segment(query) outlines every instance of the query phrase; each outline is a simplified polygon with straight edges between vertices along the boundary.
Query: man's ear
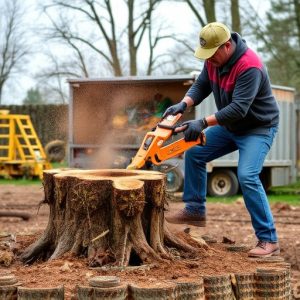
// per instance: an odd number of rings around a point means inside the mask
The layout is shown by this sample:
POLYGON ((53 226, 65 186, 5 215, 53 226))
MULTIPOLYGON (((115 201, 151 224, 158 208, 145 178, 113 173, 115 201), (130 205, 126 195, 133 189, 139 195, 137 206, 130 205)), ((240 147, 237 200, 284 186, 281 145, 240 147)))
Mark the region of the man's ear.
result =
POLYGON ((228 53, 229 53, 233 52, 234 48, 233 50, 233 44, 231 40, 230 40, 226 42, 225 42, 224 46, 227 52, 228 53))
POLYGON ((226 41, 228 42, 224 42, 226 43, 224 44, 227 49, 231 49, 230 48, 232 44, 230 40, 226 41))

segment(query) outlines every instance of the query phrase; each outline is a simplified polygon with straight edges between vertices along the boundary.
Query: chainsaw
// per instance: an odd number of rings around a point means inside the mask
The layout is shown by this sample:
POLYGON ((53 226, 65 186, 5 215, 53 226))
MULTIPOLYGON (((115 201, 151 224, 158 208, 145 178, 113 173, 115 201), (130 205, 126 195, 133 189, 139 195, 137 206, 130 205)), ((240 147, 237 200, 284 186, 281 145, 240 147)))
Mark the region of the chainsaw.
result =
POLYGON ((205 145, 206 140, 205 134, 202 132, 196 141, 186 141, 182 138, 172 143, 165 145, 164 143, 172 136, 180 132, 183 132, 187 127, 187 125, 183 125, 177 124, 178 120, 181 118, 182 114, 175 115, 169 115, 156 125, 156 126, 151 132, 147 132, 139 149, 136 155, 132 158, 132 162, 127 166, 127 169, 139 169, 143 167, 146 163, 152 163, 155 165, 160 165, 164 161, 173 157, 177 156, 181 154, 190 148, 196 145, 205 145))

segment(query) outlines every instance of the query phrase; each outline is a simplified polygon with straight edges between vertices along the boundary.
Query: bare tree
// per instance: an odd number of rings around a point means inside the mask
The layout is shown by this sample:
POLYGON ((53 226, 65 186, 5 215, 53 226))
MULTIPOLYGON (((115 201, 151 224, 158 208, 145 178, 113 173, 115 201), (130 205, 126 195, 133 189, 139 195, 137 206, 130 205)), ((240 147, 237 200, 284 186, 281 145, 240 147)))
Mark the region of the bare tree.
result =
MULTIPOLYGON (((149 33, 151 34, 150 28, 152 19, 151 17, 156 5, 161 1, 159 0, 148 0, 148 5, 142 13, 139 18, 138 24, 135 26, 134 18, 134 14, 135 8, 137 1, 133 0, 129 0, 125 1, 128 8, 128 41, 129 55, 130 75, 137 75, 137 52, 142 42, 147 29, 149 29, 149 33)), ((151 54, 149 57, 149 65, 152 65, 154 57, 153 56, 153 51, 157 44, 158 43, 151 43, 152 36, 150 34, 149 39, 149 48, 151 54)), ((148 72, 150 70, 148 67, 148 72)))
POLYGON ((80 65, 80 60, 78 65, 78 59, 71 59, 65 62, 59 62, 57 58, 50 52, 45 53, 45 54, 45 60, 47 59, 49 62, 49 67, 43 68, 40 72, 36 74, 36 78, 43 94, 44 98, 49 103, 67 103, 68 96, 67 94, 68 90, 64 80, 68 77, 77 78, 81 77, 78 69, 82 69, 83 73, 85 69, 85 64, 80 65))
MULTIPOLYGON (((81 68, 81 75, 85 77, 89 77, 89 71, 85 62, 86 58, 83 52, 84 47, 90 54, 93 53, 98 60, 105 61, 111 70, 112 74, 116 76, 121 76, 126 74, 126 67, 130 75, 138 75, 138 51, 142 48, 149 47, 149 51, 153 53, 153 48, 157 46, 157 43, 145 42, 148 36, 146 34, 152 21, 151 16, 157 6, 162 0, 124 0, 127 11, 128 18, 126 27, 120 30, 120 25, 112 7, 113 1, 109 0, 51 0, 49 4, 44 7, 45 11, 52 23, 52 27, 47 34, 48 38, 59 40, 63 42, 73 49, 81 68), (74 25, 75 20, 86 24, 84 25, 90 28, 90 33, 84 32, 74 25), (68 13, 74 16, 72 18, 67 18, 68 13), (57 18, 57 11, 60 12, 57 18), (56 17, 52 17, 55 13, 56 17)), ((148 58, 155 59, 154 55, 148 58)), ((168 37, 160 37, 159 40, 168 37)))
MULTIPOLYGON (((202 27, 208 23, 217 21, 216 11, 221 9, 220 5, 224 6, 226 12, 230 11, 231 20, 231 24, 232 30, 241 33, 242 28, 241 24, 240 7, 240 0, 230 0, 230 4, 224 1, 210 0, 195 1, 191 0, 179 0, 187 3, 196 18, 202 27)), ((224 12, 223 14, 222 13, 224 19, 224 12)))
POLYGON ((265 18, 262 20, 257 13, 253 23, 249 22, 249 26, 252 26, 256 38, 260 43, 260 51, 263 51, 267 61, 266 63, 273 83, 283 85, 294 86, 299 94, 300 86, 300 81, 299 77, 300 71, 300 53, 299 49, 300 41, 300 22, 299 18, 300 14, 300 0, 272 0, 270 3, 270 8, 266 14, 265 18))
POLYGON ((203 5, 207 21, 207 23, 214 22, 216 21, 216 13, 215 9, 216 1, 214 0, 203 0, 203 5))
POLYGON ((201 26, 205 26, 208 23, 217 21, 216 20, 216 14, 215 7, 216 5, 215 0, 205 0, 201 1, 196 4, 195 5, 195 1, 189 0, 182 0, 187 3, 190 8, 201 25, 201 26), (204 11, 205 19, 202 17, 201 12, 204 11))
POLYGON ((18 0, 7 0, 3 3, 3 7, 1 13, 2 14, 1 19, 0 44, 0 105, 2 100, 3 89, 8 80, 14 76, 21 68, 24 64, 24 60, 29 52, 28 48, 26 44, 25 35, 23 27, 22 20, 24 13, 21 8, 21 2, 18 0))
POLYGON ((241 35, 241 24, 240 13, 239 8, 240 10, 239 0, 231 0, 231 14, 232 26, 232 30, 240 33, 241 35))
POLYGON ((119 5, 123 4, 121 9, 127 17, 125 21, 120 16, 120 6, 116 8, 116 1, 108 0, 49 0, 40 7, 50 22, 48 26, 43 28, 43 33, 47 41, 47 53, 50 58, 49 67, 43 69, 37 76, 42 84, 56 89, 55 93, 62 103, 66 101, 66 85, 61 83, 68 77, 90 77, 110 75, 116 76, 146 74, 150 75, 160 70, 164 64, 171 63, 168 52, 161 54, 158 50, 162 40, 170 39, 179 45, 180 41, 177 35, 168 33, 167 26, 162 18, 157 18, 156 9, 163 0, 128 0, 118 1, 119 5), (56 47, 49 47, 49 41, 60 48, 64 47, 65 51, 55 52, 56 47), (138 60, 142 57, 142 61, 138 60))

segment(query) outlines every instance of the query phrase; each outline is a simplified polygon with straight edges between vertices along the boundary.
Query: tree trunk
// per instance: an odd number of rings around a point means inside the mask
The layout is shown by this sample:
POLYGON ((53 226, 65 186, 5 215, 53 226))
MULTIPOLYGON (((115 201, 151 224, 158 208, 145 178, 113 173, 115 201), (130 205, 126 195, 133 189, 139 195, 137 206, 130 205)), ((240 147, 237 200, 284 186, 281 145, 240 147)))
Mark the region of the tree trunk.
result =
POLYGON ((203 4, 206 17, 207 21, 207 23, 216 22, 215 5, 215 0, 203 0, 203 4))
POLYGON ((232 26, 232 30, 241 34, 242 34, 241 29, 241 23, 239 9, 239 0, 231 0, 231 10, 232 26))
MULTIPOLYGON (((196 245, 191 246, 183 237, 174 236, 166 227, 164 221, 165 190, 166 186, 165 175, 161 173, 152 171, 136 171, 112 169, 110 170, 64 170, 50 170, 44 172, 44 182, 45 202, 50 206, 50 213, 48 225, 40 239, 26 249, 21 258, 26 263, 33 263, 37 258, 48 259, 55 259, 68 252, 77 256, 84 255, 88 256, 90 266, 101 266, 107 264, 126 266, 130 264, 135 265, 173 259, 164 243, 181 251, 183 256, 189 255, 195 257, 199 252, 196 245)), ((199 244, 199 248, 204 246, 199 244)))
POLYGON ((2 95, 3 87, 4 83, 0 82, 0 106, 2 103, 2 95))

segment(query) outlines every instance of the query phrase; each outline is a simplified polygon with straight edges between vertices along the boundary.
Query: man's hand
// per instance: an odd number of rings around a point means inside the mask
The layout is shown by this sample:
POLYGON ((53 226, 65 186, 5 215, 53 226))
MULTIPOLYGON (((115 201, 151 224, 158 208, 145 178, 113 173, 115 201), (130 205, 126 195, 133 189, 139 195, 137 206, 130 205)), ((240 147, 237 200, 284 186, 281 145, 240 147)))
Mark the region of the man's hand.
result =
POLYGON ((164 113, 162 117, 162 118, 166 118, 169 115, 176 115, 180 113, 183 114, 187 107, 187 103, 182 101, 178 103, 169 107, 164 113))
POLYGON ((200 135, 203 130, 208 127, 208 126, 207 122, 205 118, 202 118, 204 119, 187 121, 181 124, 182 126, 186 125, 187 127, 187 128, 184 132, 184 137, 185 141, 196 141, 200 135))

